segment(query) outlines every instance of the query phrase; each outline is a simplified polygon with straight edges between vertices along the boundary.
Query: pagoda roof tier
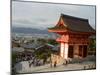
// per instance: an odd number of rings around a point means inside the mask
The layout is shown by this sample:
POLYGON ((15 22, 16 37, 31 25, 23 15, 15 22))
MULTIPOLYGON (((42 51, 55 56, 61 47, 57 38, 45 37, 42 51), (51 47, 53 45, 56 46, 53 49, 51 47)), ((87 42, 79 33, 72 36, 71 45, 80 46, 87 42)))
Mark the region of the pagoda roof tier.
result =
POLYGON ((64 32, 68 31, 81 32, 88 32, 92 33, 90 32, 95 33, 95 31, 89 24, 88 19, 85 19, 71 16, 63 14, 61 14, 60 18, 56 26, 52 27, 53 28, 49 28, 47 29, 51 32, 56 32, 60 31, 58 32, 63 31, 64 32))

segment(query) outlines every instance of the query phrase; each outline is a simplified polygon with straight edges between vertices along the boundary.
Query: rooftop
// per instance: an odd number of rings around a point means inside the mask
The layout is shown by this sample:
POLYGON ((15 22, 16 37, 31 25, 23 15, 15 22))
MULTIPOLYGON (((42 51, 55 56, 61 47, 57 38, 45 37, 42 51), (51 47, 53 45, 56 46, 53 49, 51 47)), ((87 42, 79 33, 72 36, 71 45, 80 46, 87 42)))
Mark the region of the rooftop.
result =
POLYGON ((81 18, 68 15, 62 14, 61 14, 58 24, 55 26, 51 28, 48 29, 51 30, 68 30, 82 32, 95 32, 95 31, 90 25, 88 21, 88 19, 85 19, 81 18), (60 21, 61 23, 61 19, 62 20, 64 24, 62 25, 59 24, 60 21))

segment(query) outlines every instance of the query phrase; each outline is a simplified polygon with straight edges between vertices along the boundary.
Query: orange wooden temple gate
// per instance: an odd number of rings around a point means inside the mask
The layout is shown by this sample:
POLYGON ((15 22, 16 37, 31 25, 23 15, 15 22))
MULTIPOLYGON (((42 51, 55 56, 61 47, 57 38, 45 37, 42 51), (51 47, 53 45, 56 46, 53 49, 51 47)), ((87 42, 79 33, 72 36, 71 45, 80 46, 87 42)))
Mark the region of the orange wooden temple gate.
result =
POLYGON ((89 43, 89 36, 93 35, 94 33, 95 35, 95 30, 90 26, 87 19, 80 18, 67 15, 63 14, 61 14, 60 18, 56 26, 52 27, 53 28, 48 28, 49 33, 50 32, 53 32, 58 34, 61 36, 57 38, 56 41, 60 43, 60 56, 64 58, 65 59, 69 58, 68 57, 72 58, 77 57, 82 57, 82 58, 87 56, 87 52, 89 43))

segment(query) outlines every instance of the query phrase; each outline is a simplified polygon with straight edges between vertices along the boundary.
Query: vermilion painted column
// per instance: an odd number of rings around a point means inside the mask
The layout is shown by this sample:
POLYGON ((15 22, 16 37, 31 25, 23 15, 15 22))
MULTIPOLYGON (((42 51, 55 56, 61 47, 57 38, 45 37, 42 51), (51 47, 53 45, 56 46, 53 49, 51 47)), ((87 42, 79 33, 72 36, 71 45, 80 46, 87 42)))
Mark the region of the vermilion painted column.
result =
POLYGON ((65 43, 61 42, 60 52, 60 56, 63 57, 64 55, 64 51, 65 47, 64 49, 64 44, 65 43))
POLYGON ((65 43, 64 47, 65 45, 64 49, 65 47, 64 51, 65 49, 64 54, 64 58, 67 59, 68 57, 68 43, 65 43))

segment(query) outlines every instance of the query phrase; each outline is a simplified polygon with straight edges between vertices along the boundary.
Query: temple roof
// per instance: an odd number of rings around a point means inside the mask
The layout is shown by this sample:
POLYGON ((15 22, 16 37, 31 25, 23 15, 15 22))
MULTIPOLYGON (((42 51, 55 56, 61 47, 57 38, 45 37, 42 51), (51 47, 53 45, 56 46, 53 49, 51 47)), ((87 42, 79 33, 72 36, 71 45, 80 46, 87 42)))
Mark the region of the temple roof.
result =
POLYGON ((49 28, 47 29, 52 30, 64 30, 62 29, 67 30, 75 31, 82 32, 95 32, 95 31, 89 24, 88 19, 85 19, 76 17, 63 14, 61 14, 59 21, 61 21, 62 20, 64 24, 65 25, 58 25, 58 23, 55 27, 49 28))

